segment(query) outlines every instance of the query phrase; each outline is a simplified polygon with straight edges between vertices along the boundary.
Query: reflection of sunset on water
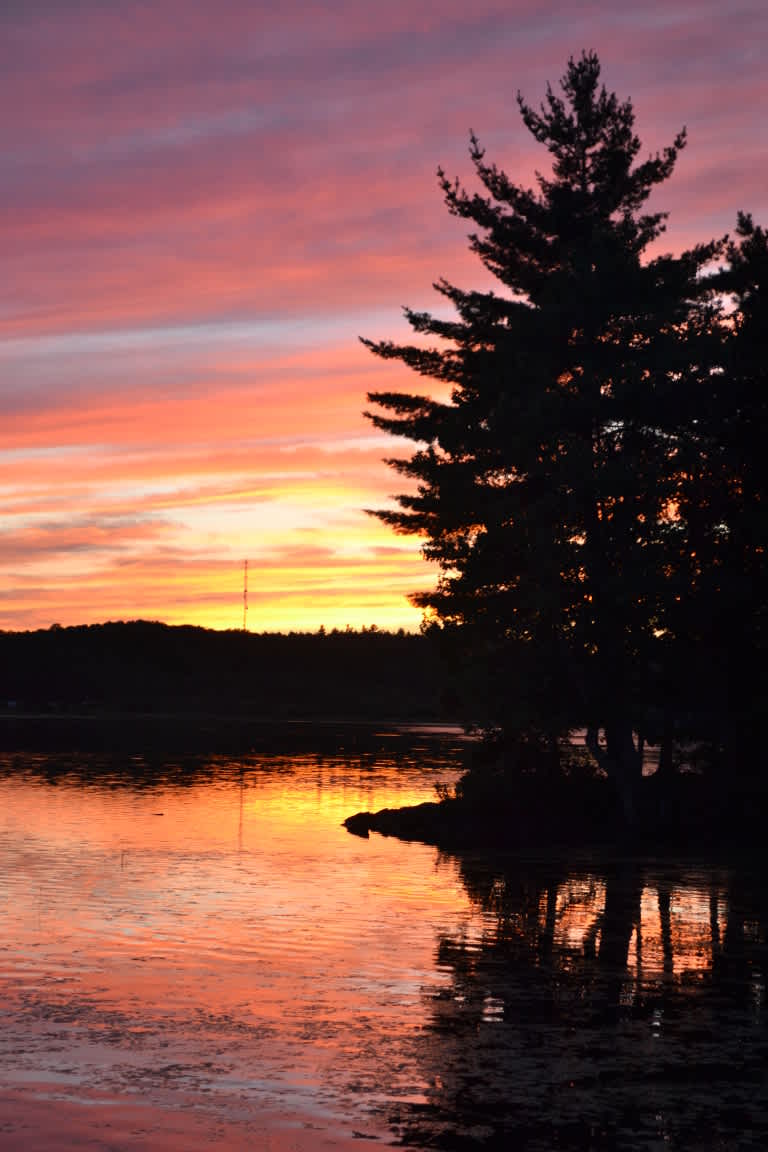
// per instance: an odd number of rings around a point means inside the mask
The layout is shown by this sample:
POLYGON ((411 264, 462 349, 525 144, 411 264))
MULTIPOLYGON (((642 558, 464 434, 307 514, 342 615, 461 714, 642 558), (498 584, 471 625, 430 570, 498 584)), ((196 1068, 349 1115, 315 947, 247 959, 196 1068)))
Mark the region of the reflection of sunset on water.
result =
POLYGON ((441 937, 438 959, 451 984, 435 993, 432 1026, 422 1045, 422 1061, 430 1086, 427 1115, 402 1107, 396 1112, 398 1135, 416 1146, 448 1148, 468 1146, 594 1149, 714 1149, 765 1146, 768 1136, 765 997, 768 927, 762 885, 753 877, 709 869, 617 859, 585 866, 556 860, 488 860, 468 855, 460 860, 462 876, 485 930, 479 936, 464 924, 441 937))
MULTIPOLYGON (((453 863, 426 846, 354 839, 340 824, 355 807, 429 799, 436 779, 451 779, 456 769, 371 762, 364 766, 317 756, 252 758, 208 765, 202 775, 179 767, 154 784, 131 786, 131 776, 62 777, 54 788, 28 773, 13 773, 0 780, 0 925, 4 941, 0 981, 7 1009, 27 1039, 20 1067, 0 1056, 4 1080, 21 1090, 56 1075, 65 1049, 74 1091, 81 1096, 112 1083, 115 1092, 188 1090, 202 1083, 221 1101, 246 1093, 249 1109, 286 1108, 287 1093, 313 1112, 329 1108, 337 1116, 350 1074, 372 1084, 379 1077, 372 1051, 394 1051, 424 1018, 423 983, 434 980, 435 926, 457 915, 469 916, 469 904, 453 863), (393 963, 393 940, 406 958, 393 963), (163 1067, 178 1067, 169 1084, 163 1067)), ((388 1092, 411 1092, 418 1077, 413 1068, 385 1076, 388 1092)))
POLYGON ((186 1152, 226 1115, 233 1149, 264 1145, 264 1123, 272 1130, 303 1117, 338 1147, 356 1131, 441 1148, 473 1132, 533 1134, 540 1145, 570 1147, 561 1132, 585 1133, 607 1113, 620 1128, 642 1082, 644 1104, 631 1123, 653 1127, 661 1114, 681 1147, 709 1148, 686 1109, 711 1107, 705 1096, 681 1105, 690 1058, 723 1077, 737 1116, 752 1096, 764 1024, 767 917, 751 886, 736 873, 621 860, 585 864, 445 854, 423 844, 350 836, 340 822, 354 811, 432 799, 435 783, 456 780, 456 749, 445 759, 425 746, 416 754, 260 756, 172 764, 73 762, 66 771, 43 757, 18 757, 0 766, 0 987, 5 1011, 0 1061, 10 1118, 51 1115, 37 1106, 57 1083, 75 1110, 59 1112, 59 1123, 92 1133, 93 1120, 80 1110, 98 1097, 102 1115, 124 1115, 140 1099, 167 1124, 178 1109, 192 1107, 195 1121, 173 1147, 186 1152))
MULTIPOLYGON (((663 877, 643 887, 640 902, 640 914, 634 923, 628 949, 627 965, 630 972, 639 982, 662 973, 679 978, 709 970, 719 951, 719 942, 727 922, 727 907, 724 887, 715 884, 708 892, 699 889, 700 877, 693 876, 687 881, 679 882, 670 890, 663 877)), ((564 954, 599 949, 601 921, 606 899, 605 883, 596 876, 576 880, 570 879, 558 889, 553 944, 564 954)), ((539 910, 540 931, 545 927, 547 898, 543 895, 539 910)))
MULTIPOLYGON (((727 925, 726 883, 714 877, 706 879, 694 872, 670 882, 662 872, 656 877, 651 867, 646 883, 642 886, 637 915, 631 917, 626 956, 627 976, 641 988, 651 980, 667 977, 682 981, 705 974, 718 958, 727 925)), ((522 888, 518 900, 510 901, 508 887, 497 879, 491 885, 485 905, 485 916, 472 927, 465 929, 462 941, 468 956, 480 941, 518 936, 537 948, 548 939, 547 954, 553 964, 567 969, 589 957, 599 956, 606 907, 606 881, 601 875, 575 875, 536 894, 535 908, 531 910, 530 897, 522 888)))
MULTIPOLYGON (((558 890, 555 935, 555 942, 566 950, 583 949, 588 935, 594 930, 605 900, 605 885, 597 878, 589 877, 584 879, 568 881, 558 890)), ((546 905, 543 914, 546 916, 546 905)))

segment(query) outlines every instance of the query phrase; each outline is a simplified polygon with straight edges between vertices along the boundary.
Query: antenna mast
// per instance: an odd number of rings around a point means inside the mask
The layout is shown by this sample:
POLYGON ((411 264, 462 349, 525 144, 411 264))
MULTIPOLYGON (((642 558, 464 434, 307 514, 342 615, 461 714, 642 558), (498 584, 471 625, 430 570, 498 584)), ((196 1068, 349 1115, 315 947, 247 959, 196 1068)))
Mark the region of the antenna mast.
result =
POLYGON ((244 575, 243 598, 243 632, 247 631, 248 592, 248 562, 247 558, 244 562, 244 575))

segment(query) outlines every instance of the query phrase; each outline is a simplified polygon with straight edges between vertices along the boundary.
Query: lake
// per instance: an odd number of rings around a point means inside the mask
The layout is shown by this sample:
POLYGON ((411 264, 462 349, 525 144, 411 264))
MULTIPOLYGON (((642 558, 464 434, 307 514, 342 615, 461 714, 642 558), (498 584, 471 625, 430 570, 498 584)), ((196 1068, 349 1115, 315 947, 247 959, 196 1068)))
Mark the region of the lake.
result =
POLYGON ((423 1149, 730 1149, 768 1146, 768 896, 759 876, 722 866, 634 859, 596 862, 445 855, 426 845, 350 835, 340 824, 357 811, 435 799, 435 785, 456 780, 460 744, 423 735, 330 752, 151 762, 143 757, 0 755, 0 1149, 174 1149, 366 1150, 397 1143, 423 1149))

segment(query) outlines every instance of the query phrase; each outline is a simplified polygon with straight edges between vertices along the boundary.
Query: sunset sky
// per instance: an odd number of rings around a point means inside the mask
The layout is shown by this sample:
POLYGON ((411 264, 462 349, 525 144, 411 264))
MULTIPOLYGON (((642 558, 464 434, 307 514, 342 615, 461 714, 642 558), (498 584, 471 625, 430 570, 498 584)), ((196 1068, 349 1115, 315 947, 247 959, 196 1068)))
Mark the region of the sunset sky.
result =
POLYGON ((362 511, 382 504, 400 485, 381 457, 408 450, 379 436, 362 417, 366 390, 419 385, 403 369, 373 359, 357 339, 405 336, 401 306, 435 307, 434 280, 443 275, 467 288, 488 282, 466 247, 466 225, 448 215, 436 183, 437 164, 471 183, 467 143, 470 128, 512 177, 527 184, 547 157, 520 124, 515 92, 536 104, 582 48, 599 52, 607 86, 633 101, 645 152, 664 146, 685 123, 690 143, 654 204, 672 213, 662 248, 675 251, 733 228, 737 208, 768 224, 768 5, 765 0, 603 0, 594 3, 493 0, 377 3, 364 0, 4 0, 0 6, 0 629, 143 618, 227 628, 242 626, 242 560, 249 559, 249 626, 253 631, 372 625, 416 629, 421 618, 405 595, 435 580, 413 540, 397 537, 362 511))

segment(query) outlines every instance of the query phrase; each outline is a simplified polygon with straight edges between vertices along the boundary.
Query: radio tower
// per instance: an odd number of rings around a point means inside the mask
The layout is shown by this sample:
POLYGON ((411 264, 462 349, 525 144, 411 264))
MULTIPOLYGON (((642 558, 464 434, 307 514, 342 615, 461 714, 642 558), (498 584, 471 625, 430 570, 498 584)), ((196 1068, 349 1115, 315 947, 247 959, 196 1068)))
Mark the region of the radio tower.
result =
POLYGON ((243 632, 247 631, 248 590, 248 562, 247 558, 244 562, 244 575, 243 598, 243 632))

